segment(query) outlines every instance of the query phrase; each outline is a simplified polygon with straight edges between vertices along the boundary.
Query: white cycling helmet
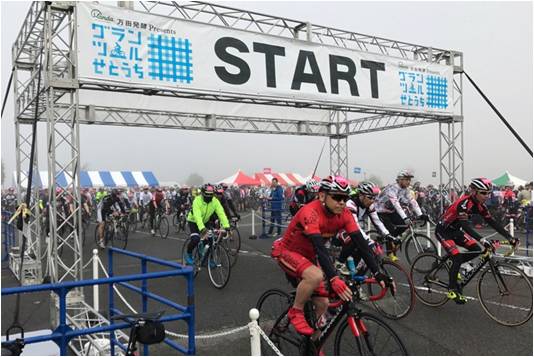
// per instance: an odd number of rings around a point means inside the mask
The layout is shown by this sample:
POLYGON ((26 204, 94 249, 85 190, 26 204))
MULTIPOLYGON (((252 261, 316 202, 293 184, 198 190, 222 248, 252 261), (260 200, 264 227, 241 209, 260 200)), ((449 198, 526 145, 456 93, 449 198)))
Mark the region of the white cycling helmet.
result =
POLYGON ((474 178, 471 180, 470 187, 478 191, 491 191, 493 186, 491 181, 486 178, 482 177, 480 178, 474 178))
POLYGON ((410 172, 412 171, 406 170, 401 170, 397 175, 397 179, 408 178, 412 178, 415 176, 410 172))
POLYGON ((311 179, 307 181, 305 185, 306 186, 306 190, 309 192, 315 193, 319 191, 320 185, 316 180, 312 179, 311 179))

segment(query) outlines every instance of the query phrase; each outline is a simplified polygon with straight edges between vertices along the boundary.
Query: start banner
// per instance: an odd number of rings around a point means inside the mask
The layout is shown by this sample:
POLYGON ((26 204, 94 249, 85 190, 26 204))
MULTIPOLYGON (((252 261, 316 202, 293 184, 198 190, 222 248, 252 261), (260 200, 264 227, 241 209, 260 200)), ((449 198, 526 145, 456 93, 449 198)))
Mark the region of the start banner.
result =
POLYGON ((287 101, 399 110, 406 112, 453 115, 453 67, 351 50, 312 42, 257 33, 157 15, 88 2, 78 2, 77 7, 77 20, 78 76, 81 82, 113 84, 144 88, 271 99, 281 99, 287 101))

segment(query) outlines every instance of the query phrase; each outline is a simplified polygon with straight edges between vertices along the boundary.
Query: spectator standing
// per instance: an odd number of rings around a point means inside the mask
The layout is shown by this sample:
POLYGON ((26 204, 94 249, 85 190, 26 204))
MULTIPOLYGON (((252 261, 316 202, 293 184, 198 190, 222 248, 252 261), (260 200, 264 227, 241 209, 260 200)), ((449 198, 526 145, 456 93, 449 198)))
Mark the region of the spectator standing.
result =
POLYGON ((282 206, 284 199, 284 195, 282 187, 279 184, 277 178, 273 178, 272 181, 270 194, 268 199, 271 203, 271 217, 270 221, 271 223, 268 234, 273 235, 275 220, 277 226, 278 236, 282 235, 281 234, 282 222, 282 206))
POLYGON ((532 193, 533 183, 531 182, 525 186, 525 188, 518 193, 518 201, 523 205, 525 205, 526 202, 531 202, 532 200, 532 193))

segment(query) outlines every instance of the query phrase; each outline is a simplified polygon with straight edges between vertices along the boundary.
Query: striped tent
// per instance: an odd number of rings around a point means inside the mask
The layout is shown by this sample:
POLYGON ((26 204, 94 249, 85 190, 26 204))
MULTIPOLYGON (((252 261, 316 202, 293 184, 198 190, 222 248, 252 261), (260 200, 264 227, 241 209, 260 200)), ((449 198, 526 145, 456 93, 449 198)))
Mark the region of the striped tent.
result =
POLYGON ((284 186, 298 186, 304 184, 306 181, 302 176, 296 173, 273 173, 269 174, 259 173, 255 173, 254 177, 261 182, 262 185, 266 186, 270 185, 273 178, 277 178, 280 184, 284 186))
MULTIPOLYGON (((126 187, 159 186, 159 182, 151 171, 80 171, 80 187, 84 188, 91 187, 126 187)), ((32 178, 33 186, 37 187, 48 188, 48 171, 39 171, 37 175, 36 171, 32 178)), ((62 172, 56 176, 57 185, 63 187, 67 187, 72 181, 69 176, 62 172)), ((21 185, 26 188, 27 182, 27 175, 23 172, 21 175, 21 185)), ((14 181, 16 183, 16 172, 13 173, 14 181)))

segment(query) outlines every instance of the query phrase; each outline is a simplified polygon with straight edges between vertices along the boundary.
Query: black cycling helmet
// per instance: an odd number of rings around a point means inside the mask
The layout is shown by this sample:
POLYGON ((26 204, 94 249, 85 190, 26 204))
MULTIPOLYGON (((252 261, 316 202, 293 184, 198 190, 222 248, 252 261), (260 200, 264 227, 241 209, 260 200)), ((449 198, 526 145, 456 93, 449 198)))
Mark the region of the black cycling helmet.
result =
POLYGON ((201 188, 201 194, 205 197, 213 197, 213 196, 215 192, 216 188, 215 186, 208 183, 206 184, 204 184, 201 188))
POLYGON ((376 197, 379 193, 380 195, 380 188, 372 182, 368 181, 366 182, 362 182, 358 184, 357 189, 359 193, 369 197, 376 197))

